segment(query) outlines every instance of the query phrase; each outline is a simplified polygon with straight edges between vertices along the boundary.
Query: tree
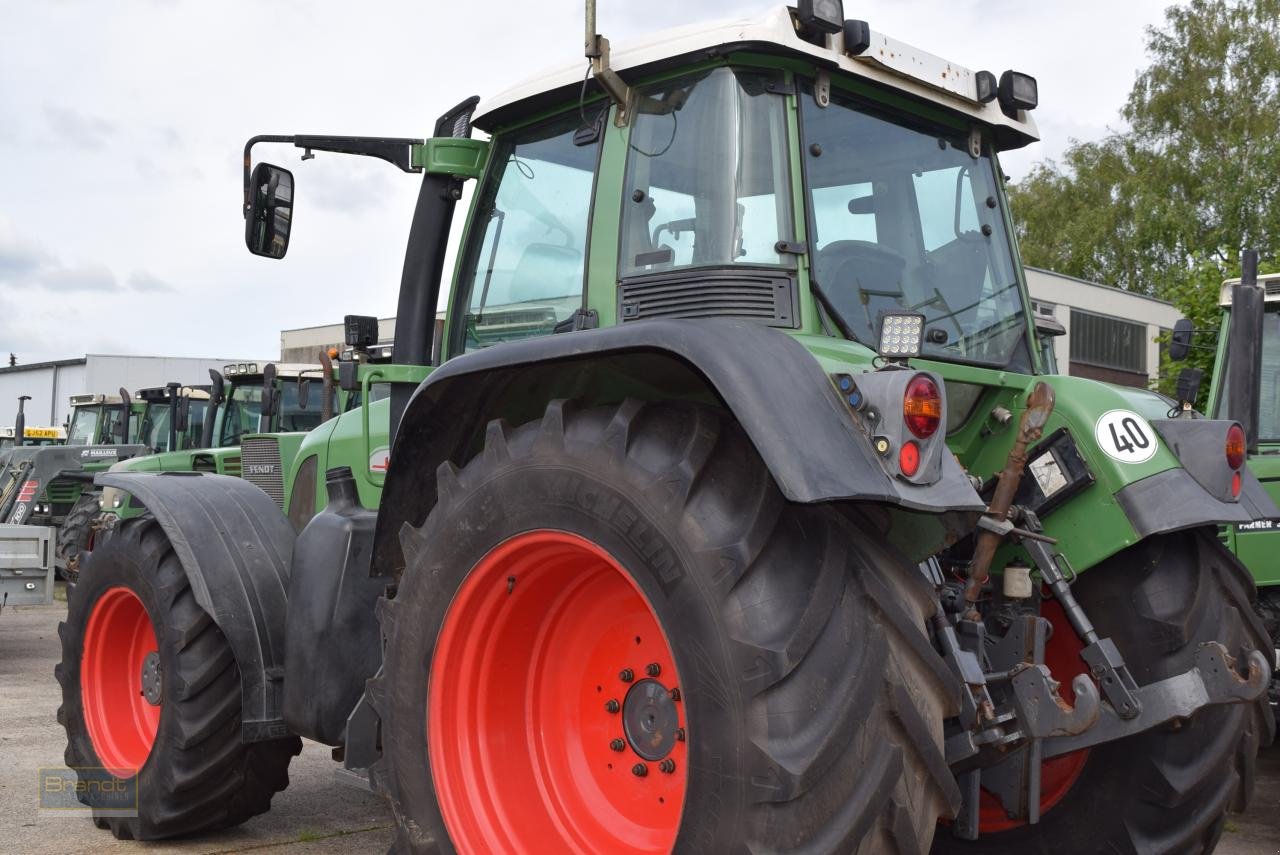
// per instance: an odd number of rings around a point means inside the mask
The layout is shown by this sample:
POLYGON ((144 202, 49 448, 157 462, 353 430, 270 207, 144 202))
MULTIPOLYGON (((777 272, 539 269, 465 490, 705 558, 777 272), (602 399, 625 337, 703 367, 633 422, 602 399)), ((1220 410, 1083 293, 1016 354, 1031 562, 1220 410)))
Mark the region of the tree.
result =
MULTIPOLYGON (((1139 74, 1121 114, 1128 126, 1097 142, 1073 142, 1061 163, 1043 161, 1011 189, 1011 203, 1024 259, 1030 264, 1172 301, 1199 326, 1213 325, 1220 281, 1239 272, 1239 253, 1245 247, 1258 248, 1267 267, 1274 266, 1280 245, 1280 83, 1280 0, 1196 0, 1166 10, 1164 26, 1147 30, 1148 67, 1139 74)), ((1202 352, 1192 364, 1208 365, 1212 356, 1202 352)))

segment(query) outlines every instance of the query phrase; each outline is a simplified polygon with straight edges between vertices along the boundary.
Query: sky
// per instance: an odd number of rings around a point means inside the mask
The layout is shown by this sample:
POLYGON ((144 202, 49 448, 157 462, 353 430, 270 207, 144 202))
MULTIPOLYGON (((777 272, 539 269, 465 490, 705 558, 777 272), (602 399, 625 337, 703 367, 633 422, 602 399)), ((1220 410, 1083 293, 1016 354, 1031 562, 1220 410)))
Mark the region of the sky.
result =
MULTIPOLYGON (((427 136, 438 115, 471 94, 492 95, 543 69, 581 62, 583 6, 578 0, 494 0, 458 5, 382 0, 0 0, 0 365, 12 351, 22 363, 100 353, 269 359, 278 355, 280 330, 339 322, 344 314, 393 315, 409 223, 420 180, 378 160, 321 154, 305 164, 294 147, 260 147, 254 155, 291 168, 297 182, 297 208, 288 256, 280 262, 256 258, 244 249, 241 211, 241 155, 245 139, 256 134, 427 136)), ((845 0, 845 16, 867 19, 873 29, 973 69, 1026 71, 1039 79, 1041 143, 1001 157, 1004 168, 1016 181, 1037 161, 1058 157, 1072 139, 1096 140, 1120 125, 1119 110, 1145 60, 1145 28, 1161 23, 1167 0, 1015 2, 1011 0, 845 0)), ((599 0, 598 27, 615 44, 673 26, 761 12, 774 4, 752 0, 599 0)))

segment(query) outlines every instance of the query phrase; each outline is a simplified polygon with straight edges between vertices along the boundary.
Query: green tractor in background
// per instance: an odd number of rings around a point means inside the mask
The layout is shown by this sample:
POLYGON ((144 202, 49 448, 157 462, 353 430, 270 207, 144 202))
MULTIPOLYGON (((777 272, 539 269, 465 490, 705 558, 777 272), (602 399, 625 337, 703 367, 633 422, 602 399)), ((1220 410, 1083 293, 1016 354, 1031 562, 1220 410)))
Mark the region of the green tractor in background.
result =
MULTIPOLYGON (((588 81, 579 64, 441 116, 430 139, 264 135, 245 145, 244 208, 248 249, 271 259, 286 255, 295 199, 292 173, 251 158, 257 143, 376 157, 422 176, 401 279, 393 364, 339 366, 339 382, 365 405, 325 421, 264 465, 271 489, 247 481, 249 440, 282 448, 285 434, 244 437, 245 475, 110 471, 97 479, 145 508, 98 544, 70 601, 59 668, 68 765, 103 767, 137 783, 137 815, 94 814, 118 838, 155 839, 225 828, 268 809, 305 737, 334 747, 341 780, 385 794, 395 817, 397 852, 929 851, 986 853, 1207 851, 1250 796, 1257 749, 1274 737, 1266 696, 1272 642, 1253 610, 1250 576, 1216 536, 1217 528, 1280 515, 1258 480, 1232 455, 1239 422, 1170 417, 1168 402, 1149 392, 1045 373, 997 156, 1035 141, 1036 81, 1020 73, 972 72, 845 19, 840 0, 807 0, 754 20, 685 28, 612 54, 588 4, 588 81), (465 181, 477 181, 451 280, 441 270, 465 181), (446 280, 450 302, 437 360, 432 360, 434 315, 446 280)), ((370 341, 366 323, 354 318, 347 341, 370 341)))
MULTIPOLYGON (((1243 427, 1244 438, 1238 453, 1247 455, 1248 467, 1272 498, 1280 502, 1280 274, 1251 275, 1223 282, 1220 297, 1222 313, 1207 409, 1210 418, 1236 419, 1243 427), (1247 334, 1237 335, 1242 326, 1247 328, 1247 334)), ((1222 540, 1251 572, 1258 589, 1257 608, 1272 638, 1280 638, 1280 517, 1272 516, 1222 527, 1222 540)), ((1184 369, 1179 385, 1179 408, 1187 409, 1195 399, 1202 379, 1198 369, 1184 369)), ((1182 359, 1193 344, 1191 322, 1179 322, 1169 351, 1172 358, 1182 359)), ((1280 677, 1273 678, 1270 691, 1273 712, 1280 716, 1280 677)), ((1272 662, 1280 671, 1280 641, 1272 662)))

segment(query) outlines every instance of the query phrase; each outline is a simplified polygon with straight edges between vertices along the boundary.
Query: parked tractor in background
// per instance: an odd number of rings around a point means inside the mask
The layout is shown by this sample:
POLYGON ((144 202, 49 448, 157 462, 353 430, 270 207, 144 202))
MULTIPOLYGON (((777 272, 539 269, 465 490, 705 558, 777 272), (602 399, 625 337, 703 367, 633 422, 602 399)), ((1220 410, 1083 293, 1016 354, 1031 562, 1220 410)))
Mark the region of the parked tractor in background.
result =
POLYGON ((59 573, 66 574, 66 563, 56 557, 59 532, 69 521, 74 529, 86 513, 86 497, 97 497, 93 479, 96 473, 105 471, 114 463, 147 453, 147 448, 137 443, 138 426, 146 405, 126 399, 127 393, 120 397, 97 394, 71 396, 72 413, 64 442, 35 445, 25 440, 32 430, 54 433, 53 429, 27 429, 21 403, 15 433, 24 437, 22 444, 0 451, 0 524, 48 527, 52 530, 50 554, 59 573))
MULTIPOLYGON (((1273 500, 1280 501, 1280 274, 1256 275, 1256 284, 1242 284, 1241 278, 1224 281, 1219 295, 1222 312, 1207 408, 1209 417, 1239 420, 1244 430, 1243 444, 1236 453, 1247 454, 1247 465, 1273 500), (1247 344, 1255 341, 1257 346, 1232 349, 1231 343, 1238 340, 1247 344), (1233 327, 1248 326, 1248 335, 1233 335, 1233 327), (1252 393, 1243 395, 1239 390, 1247 385, 1252 393)), ((1272 516, 1222 527, 1222 540, 1250 571, 1258 588, 1257 609, 1273 639, 1280 638, 1280 517, 1272 516)), ((1179 386, 1180 407, 1195 401, 1202 378, 1199 369, 1184 369, 1179 386)), ((1193 345, 1191 322, 1180 322, 1169 353, 1180 360, 1193 345)), ((1274 672, 1270 692, 1273 713, 1280 715, 1280 678, 1274 672)), ((1280 671, 1280 648, 1273 653, 1274 667, 1280 671)))
MULTIPOLYGON (((1272 642, 1252 611, 1249 575, 1216 537, 1216 527, 1280 515, 1256 479, 1232 455, 1235 421, 1174 419, 1158 395, 1044 372, 997 156, 1035 141, 1036 81, 1018 72, 972 72, 845 19, 840 0, 809 0, 753 20, 686 28, 613 53, 588 16, 589 81, 578 63, 483 103, 472 97, 439 118, 432 138, 256 136, 245 147, 246 243, 255 255, 284 257, 295 203, 292 173, 251 159, 257 143, 377 157, 423 176, 400 284, 394 363, 338 371, 367 405, 324 422, 301 439, 275 498, 242 478, 113 471, 98 478, 146 508, 99 543, 70 601, 59 668, 68 765, 105 767, 137 781, 137 815, 95 814, 118 838, 157 839, 231 826, 268 809, 304 736, 334 747, 343 780, 384 793, 395 817, 398 852, 928 851, 991 852, 1205 851, 1249 798, 1257 749, 1274 735, 1265 695, 1272 642), (478 180, 462 231, 437 366, 431 338, 456 200, 478 180), (380 419, 394 438, 389 458, 377 448, 380 419)), ((367 325, 353 318, 347 341, 369 341, 367 325)))

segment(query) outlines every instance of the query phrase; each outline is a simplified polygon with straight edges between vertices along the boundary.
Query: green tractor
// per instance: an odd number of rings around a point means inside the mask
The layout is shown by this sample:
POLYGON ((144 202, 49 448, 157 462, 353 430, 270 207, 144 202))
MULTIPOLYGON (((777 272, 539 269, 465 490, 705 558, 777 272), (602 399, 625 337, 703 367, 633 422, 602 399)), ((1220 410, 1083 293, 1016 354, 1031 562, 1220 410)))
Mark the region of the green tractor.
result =
MULTIPOLYGON (((1223 282, 1220 297, 1222 313, 1207 409, 1210 417, 1237 420, 1244 431, 1237 454, 1247 455, 1248 467, 1273 499, 1280 499, 1280 274, 1256 275, 1256 259, 1246 260, 1247 276, 1223 282), (1241 388, 1252 390, 1252 394, 1239 394, 1241 388)), ((1250 571, 1258 588, 1257 609, 1273 639, 1280 638, 1280 562, 1276 558, 1280 540, 1280 517, 1267 517, 1222 527, 1222 540, 1250 571)), ((1178 386, 1179 409, 1189 412, 1203 378, 1199 369, 1184 369, 1178 386)), ((1191 346, 1193 331, 1189 320, 1178 323, 1170 349, 1171 358, 1183 359, 1191 346)), ((1280 677, 1273 676, 1270 693, 1273 712, 1280 716, 1280 677)), ((1275 667, 1280 670, 1280 642, 1274 656, 1275 667)))
POLYGON ((1272 642, 1251 608, 1252 580, 1215 532, 1280 513, 1252 474, 1228 457, 1237 422, 1173 419, 1158 395, 1044 372, 997 156, 1035 141, 1036 81, 1020 73, 971 72, 844 18, 840 0, 809 0, 754 20, 682 29, 611 54, 588 2, 587 81, 579 64, 442 115, 431 138, 255 136, 245 148, 246 243, 255 255, 284 257, 295 203, 292 173, 251 157, 262 142, 380 158, 422 177, 399 292, 394 363, 338 369, 364 404, 311 430, 279 471, 283 503, 246 480, 205 473, 110 472, 98 478, 146 508, 98 545, 70 602, 59 668, 68 765, 104 767, 137 784, 135 816, 95 807, 96 822, 119 837, 155 839, 225 828, 268 810, 304 737, 332 746, 342 780, 387 796, 399 852, 899 852, 1206 852, 1250 795, 1257 749, 1274 735, 1265 695, 1272 642), (468 179, 478 183, 461 228, 438 364, 431 364, 434 320, 456 204, 468 179))
MULTIPOLYGON (((139 397, 148 402, 141 429, 143 440, 154 453, 115 464, 112 472, 207 472, 239 477, 246 472, 241 455, 248 456, 248 480, 264 487, 279 463, 268 472, 257 451, 257 433, 274 433, 268 453, 291 453, 305 434, 333 416, 335 403, 355 403, 348 393, 336 394, 332 368, 327 381, 322 365, 235 363, 210 371, 210 386, 194 389, 185 386, 175 398, 176 383, 163 389, 139 391, 139 397)), ((66 554, 66 565, 77 570, 93 547, 94 532, 115 527, 120 521, 145 514, 145 508, 124 491, 107 486, 95 502, 88 524, 60 539, 60 552, 66 554)))

